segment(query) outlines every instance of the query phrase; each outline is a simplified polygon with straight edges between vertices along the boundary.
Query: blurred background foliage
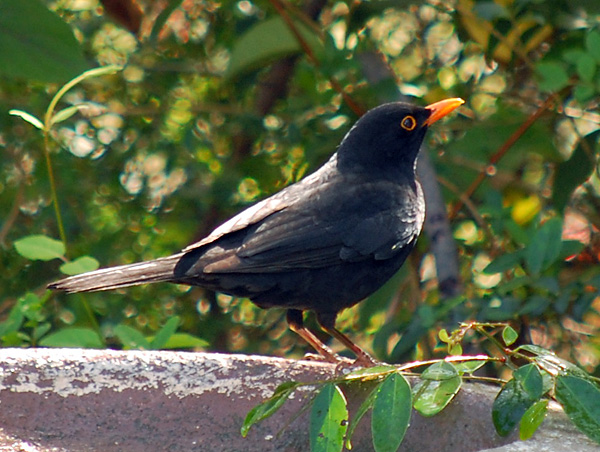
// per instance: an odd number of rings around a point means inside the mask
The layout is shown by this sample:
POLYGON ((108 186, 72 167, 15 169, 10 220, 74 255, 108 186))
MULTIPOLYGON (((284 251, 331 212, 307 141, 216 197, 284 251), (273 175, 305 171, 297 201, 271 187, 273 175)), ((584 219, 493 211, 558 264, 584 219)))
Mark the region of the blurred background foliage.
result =
MULTIPOLYGON (((457 258, 444 261, 432 245, 441 239, 429 229, 400 273, 368 300, 340 314, 337 325, 382 360, 395 362, 439 356, 447 351, 435 332, 467 320, 511 322, 525 339, 553 350, 599 377, 600 269, 598 147, 600 75, 600 5, 597 1, 503 0, 408 1, 240 0, 103 0, 4 0, 0 6, 0 227, 0 338, 3 346, 41 345, 140 348, 182 348, 301 357, 308 347, 286 328, 284 311, 256 309, 248 300, 207 293, 203 289, 161 284, 103 293, 70 295, 48 293, 45 284, 72 270, 60 265, 88 255, 87 265, 116 265, 165 256, 199 239, 232 214, 307 174, 328 158, 359 114, 387 100, 409 99, 423 105, 448 97, 463 97, 467 104, 429 133, 425 151, 433 172, 428 181, 443 190, 442 221, 452 233, 446 239, 457 258), (43 122, 48 105, 61 86, 85 70, 106 65, 122 65, 121 71, 88 78, 62 96, 55 111, 75 106, 43 131, 9 112, 12 108, 27 112, 43 122), (53 206, 47 159, 52 165, 66 243, 50 245, 40 235, 63 241, 53 206), (60 245, 44 261, 37 252, 27 253, 27 245, 49 247, 60 245), (437 278, 442 269, 456 275, 449 286, 437 278)), ((472 338, 474 350, 484 346, 472 338)))

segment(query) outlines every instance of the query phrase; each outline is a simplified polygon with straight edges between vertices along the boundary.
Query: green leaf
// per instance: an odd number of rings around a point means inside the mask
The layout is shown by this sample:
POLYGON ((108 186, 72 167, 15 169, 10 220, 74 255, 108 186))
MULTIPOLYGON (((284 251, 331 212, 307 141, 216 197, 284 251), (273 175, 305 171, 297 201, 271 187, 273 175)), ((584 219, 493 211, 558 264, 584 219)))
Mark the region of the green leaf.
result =
POLYGON ((404 377, 398 373, 393 373, 382 382, 378 389, 373 406, 372 418, 372 435, 374 448, 376 452, 395 452, 399 447, 404 437, 410 421, 412 406, 412 395, 410 386, 404 377))
MULTIPOLYGON (((423 379, 414 386, 412 391, 414 400, 413 405, 416 410, 423 416, 428 417, 435 415, 445 408, 459 391, 462 383, 462 379, 455 370, 456 375, 452 378, 440 380, 427 379, 423 379)), ((436 365, 434 363, 430 368, 436 365)))
POLYGON ((539 400, 526 410, 526 411, 521 419, 519 427, 519 436, 521 440, 525 440, 530 439, 544 420, 547 410, 548 400, 544 399, 545 400, 539 400))
POLYGON ((366 381, 379 378, 397 370, 395 366, 389 365, 379 365, 377 366, 362 368, 353 371, 344 376, 344 380, 355 380, 359 379, 363 381, 366 381))
POLYGON ((505 344, 505 345, 509 346, 513 344, 518 338, 518 333, 511 327, 507 325, 503 330, 502 333, 502 337, 505 344))
POLYGON ((21 110, 13 109, 9 111, 10 116, 11 115, 21 117, 22 119, 31 124, 35 127, 43 131, 44 127, 43 122, 38 119, 38 118, 31 114, 21 110))
POLYGON ((30 235, 14 242, 15 249, 20 255, 28 259, 48 261, 54 259, 63 257, 65 253, 65 248, 62 242, 43 235, 30 235))
POLYGON ((438 381, 451 379, 456 377, 459 375, 457 370, 455 366, 451 363, 444 361, 440 361, 433 364, 428 367, 422 372, 421 377, 422 379, 431 380, 438 380, 438 381))
POLYGON ((597 152, 597 142, 600 135, 600 131, 595 131, 581 139, 569 159, 559 164, 556 169, 553 188, 552 189, 552 200, 555 207, 562 212, 568 203, 574 191, 590 178, 596 166, 594 152, 597 152))
POLYGON ((151 348, 150 344, 146 338, 142 333, 135 329, 127 325, 121 324, 114 327, 114 333, 119 339, 123 345, 125 349, 142 349, 147 350, 151 348))
POLYGON ((35 327, 33 331, 32 338, 35 341, 37 341, 43 336, 50 330, 52 326, 50 322, 44 322, 35 327))
POLYGON ((597 30, 593 30, 587 34, 585 42, 587 51, 596 61, 600 62, 600 34, 597 30))
POLYGON ((199 349, 207 347, 210 345, 206 340, 199 338, 187 333, 173 333, 166 342, 161 349, 199 349))
POLYGON ((543 394, 543 381, 541 373, 536 365, 531 363, 521 367, 514 372, 513 376, 519 383, 523 389, 531 399, 539 399, 543 394))
POLYGON ((489 361, 485 360, 470 360, 472 361, 453 362, 454 365, 460 375, 466 373, 471 374, 477 370, 485 365, 489 361))
POLYGON ((349 451, 351 448, 351 439, 355 429, 364 415, 368 410, 372 408, 376 395, 377 395, 380 383, 370 392, 366 399, 362 402, 360 406, 354 415, 350 420, 346 438, 346 447, 349 451))
POLYGON ((549 61, 550 62, 539 62, 536 66, 536 72, 540 79, 538 86, 540 90, 550 92, 556 92, 567 86, 569 82, 569 76, 562 63, 549 61))
POLYGON ((23 312, 23 308, 26 301, 29 296, 35 294, 27 294, 20 298, 17 302, 12 308, 8 316, 4 321, 0 323, 0 338, 1 338, 9 334, 14 333, 19 330, 25 319, 25 316, 23 312))
POLYGON ((524 251, 520 250, 512 253, 503 254, 494 258, 482 271, 483 273, 490 274, 501 273, 514 268, 518 266, 523 256, 523 252, 524 251))
POLYGON ((89 108, 88 103, 81 103, 83 104, 72 105, 74 106, 67 107, 55 113, 50 122, 50 126, 64 121, 72 116, 79 111, 89 108))
POLYGON ((65 328, 54 333, 48 335, 41 339, 39 343, 40 346, 49 347, 55 347, 60 348, 64 347, 69 348, 105 348, 105 343, 95 330, 87 328, 70 327, 72 328, 65 328))
POLYGON ((556 378, 555 394, 556 398, 563 407, 566 413, 571 420, 582 432, 595 441, 600 443, 600 389, 597 385, 586 379, 577 376, 569 375, 561 375, 556 378))
POLYGON ((587 82, 591 82, 593 80, 596 70, 596 62, 586 54, 585 57, 579 59, 576 64, 576 69, 578 74, 581 79, 587 82))
POLYGON ((178 327, 180 322, 180 318, 178 316, 174 316, 168 320, 165 324, 158 332, 155 336, 150 343, 150 347, 155 350, 163 349, 167 343, 170 337, 174 334, 178 327))
POLYGON ((53 12, 49 10, 41 0, 2 0, 0 21, 0 74, 10 77, 27 79, 53 83, 66 81, 87 68, 88 64, 83 55, 82 50, 70 27, 53 12))
POLYGON ((459 343, 455 343, 457 344, 452 344, 449 348, 448 353, 453 356, 459 356, 463 354, 463 349, 461 344, 459 343))
POLYGON ((581 104, 585 103, 587 101, 595 95, 596 91, 595 87, 591 84, 578 84, 575 88, 573 93, 576 100, 581 104))
POLYGON ((37 323, 41 321, 45 318, 42 312, 43 306, 43 301, 35 294, 31 293, 27 293, 26 295, 20 298, 18 302, 19 308, 22 313, 27 319, 37 323))
POLYGON ((525 261, 530 272, 534 275, 539 275, 542 271, 546 269, 556 261, 560 254, 562 243, 562 218, 551 218, 539 227, 525 251, 525 261))
POLYGON ((445 343, 449 343, 450 341, 450 337, 446 329, 441 329, 438 333, 438 337, 440 340, 441 341, 445 343))
POLYGON ((532 399, 515 378, 507 382, 495 398, 492 409, 492 417, 495 428, 500 436, 507 436, 516 426, 520 421, 522 417, 527 410, 536 400, 532 399))
POLYGON ((560 374, 566 373, 584 378, 588 376, 588 374, 574 364, 559 357, 553 352, 542 347, 530 344, 526 344, 519 347, 515 350, 519 352, 526 351, 536 356, 535 363, 543 370, 552 376, 556 376, 560 374))
POLYGON ((74 275, 91 271, 95 270, 99 268, 99 262, 94 258, 90 256, 82 256, 72 261, 62 264, 59 268, 62 273, 68 275, 74 275))
POLYGON ((251 409, 248 413, 244 421, 241 431, 242 436, 245 438, 251 426, 274 414, 284 403, 299 385, 297 382, 290 381, 281 384, 276 389, 273 395, 268 399, 251 409))
MULTIPOLYGON (((277 58, 300 53, 302 49, 296 37, 285 22, 279 15, 270 19, 259 22, 236 40, 231 55, 229 67, 226 74, 228 78, 234 78, 248 71, 256 69, 277 58)), ((323 54, 323 45, 319 40, 316 33, 299 22, 294 22, 295 26, 314 53, 323 54)))
POLYGON ((252 408, 248 413, 241 428, 241 433, 243 437, 246 437, 251 426, 273 415, 285 402, 300 384, 297 382, 289 381, 279 385, 272 396, 258 405, 252 408))
POLYGON ((310 438, 311 452, 338 452, 342 451, 344 444, 344 439, 348 426, 348 412, 345 398, 338 386, 332 383, 327 383, 321 389, 313 402, 311 413, 309 430, 310 438))

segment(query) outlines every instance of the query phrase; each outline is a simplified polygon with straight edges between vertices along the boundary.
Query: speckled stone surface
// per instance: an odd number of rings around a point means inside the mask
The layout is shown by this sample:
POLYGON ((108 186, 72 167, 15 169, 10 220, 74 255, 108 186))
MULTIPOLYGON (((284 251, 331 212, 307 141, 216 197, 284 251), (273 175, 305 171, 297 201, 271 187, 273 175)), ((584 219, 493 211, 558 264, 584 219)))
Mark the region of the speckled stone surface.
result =
MULTIPOLYGON (((308 411, 295 415, 311 394, 308 390, 298 391, 275 416, 252 428, 246 439, 241 437, 240 428, 247 412, 260 401, 270 396, 278 384, 291 380, 307 382, 322 380, 335 375, 336 367, 324 363, 255 356, 153 351, 122 351, 66 349, 0 349, 0 451, 129 451, 184 451, 303 452, 309 450, 308 429, 308 411)), ((600 449, 569 425, 560 411, 551 413, 542 430, 525 445, 546 444, 541 449, 522 449, 516 438, 501 439, 495 434, 491 421, 491 405, 498 388, 475 384, 466 384, 447 410, 432 418, 424 419, 415 413, 400 451, 471 451, 494 450, 505 452, 512 450, 600 451, 600 449), (544 448, 550 443, 554 448, 544 448)), ((364 417, 353 439, 353 451, 371 451, 370 420, 364 417)), ((348 394, 351 411, 359 405, 370 387, 364 386, 348 394)))

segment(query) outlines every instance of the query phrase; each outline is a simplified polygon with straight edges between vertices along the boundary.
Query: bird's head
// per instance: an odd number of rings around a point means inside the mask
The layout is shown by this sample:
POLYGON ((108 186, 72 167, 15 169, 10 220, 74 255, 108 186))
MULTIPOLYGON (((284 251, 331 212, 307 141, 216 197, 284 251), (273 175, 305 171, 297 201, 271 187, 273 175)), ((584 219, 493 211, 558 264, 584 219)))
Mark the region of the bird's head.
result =
POLYGON ((337 157, 338 166, 341 171, 376 171, 381 174, 389 174, 409 172, 414 172, 415 163, 421 145, 428 127, 435 122, 445 116, 465 102, 459 98, 453 98, 440 101, 425 107, 422 107, 400 102, 384 104, 369 111, 358 120, 344 138, 338 150, 337 157))

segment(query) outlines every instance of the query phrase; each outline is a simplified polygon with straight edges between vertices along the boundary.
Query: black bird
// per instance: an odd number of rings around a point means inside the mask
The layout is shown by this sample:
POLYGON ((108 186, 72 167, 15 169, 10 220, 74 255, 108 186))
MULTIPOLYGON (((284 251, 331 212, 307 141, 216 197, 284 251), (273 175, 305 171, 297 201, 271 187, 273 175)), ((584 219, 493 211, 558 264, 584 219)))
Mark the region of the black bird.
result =
POLYGON ((288 325, 329 361, 336 362, 338 358, 303 323, 303 311, 314 311, 321 327, 356 353, 358 364, 369 365, 375 361, 334 326, 338 312, 357 303, 377 290, 400 268, 417 241, 424 220, 425 208, 421 186, 415 179, 416 158, 428 127, 465 102, 456 97, 422 107, 399 102, 381 105, 369 111, 359 119, 343 139, 336 153, 317 171, 236 215, 205 238, 174 255, 146 262, 103 269, 74 276, 50 284, 48 288, 70 292, 98 291, 161 281, 198 286, 239 297, 248 297, 261 308, 286 307, 288 325))

